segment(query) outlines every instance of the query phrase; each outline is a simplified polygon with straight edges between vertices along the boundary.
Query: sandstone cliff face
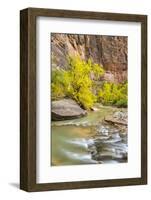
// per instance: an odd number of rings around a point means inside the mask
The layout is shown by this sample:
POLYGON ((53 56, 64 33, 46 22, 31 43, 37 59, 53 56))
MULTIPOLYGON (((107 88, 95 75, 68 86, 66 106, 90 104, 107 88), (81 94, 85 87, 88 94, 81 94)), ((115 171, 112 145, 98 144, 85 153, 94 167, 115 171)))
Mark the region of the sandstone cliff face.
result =
POLYGON ((103 79, 112 82, 122 82, 126 80, 127 80, 127 41, 127 37, 123 36, 110 36, 88 35, 68 34, 64 34, 54 33, 52 34, 51 35, 51 43, 52 57, 51 61, 52 63, 52 67, 58 67, 66 69, 68 68, 67 57, 67 55, 75 56, 76 55, 80 56, 81 58, 86 60, 90 58, 96 63, 101 64, 105 68, 106 72, 104 75, 103 79))

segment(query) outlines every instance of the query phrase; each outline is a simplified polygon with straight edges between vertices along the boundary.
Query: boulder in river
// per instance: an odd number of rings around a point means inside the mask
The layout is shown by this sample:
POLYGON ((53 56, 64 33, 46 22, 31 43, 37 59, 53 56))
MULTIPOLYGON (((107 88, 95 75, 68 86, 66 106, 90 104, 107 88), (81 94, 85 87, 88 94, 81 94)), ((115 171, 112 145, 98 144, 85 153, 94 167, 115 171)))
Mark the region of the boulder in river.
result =
POLYGON ((53 121, 66 120, 79 118, 85 116, 87 113, 87 111, 81 108, 74 100, 70 99, 63 99, 61 100, 53 101, 52 104, 51 112, 51 116, 53 121))

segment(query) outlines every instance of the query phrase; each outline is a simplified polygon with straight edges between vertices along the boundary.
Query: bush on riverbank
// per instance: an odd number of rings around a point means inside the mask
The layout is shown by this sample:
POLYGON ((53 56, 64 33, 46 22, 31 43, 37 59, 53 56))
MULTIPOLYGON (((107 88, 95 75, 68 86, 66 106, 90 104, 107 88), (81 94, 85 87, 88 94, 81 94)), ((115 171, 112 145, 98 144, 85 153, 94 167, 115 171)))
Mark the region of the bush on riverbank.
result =
POLYGON ((100 102, 104 105, 114 105, 120 107, 127 107, 127 88, 128 86, 127 82, 126 82, 122 84, 118 84, 105 82, 100 90, 99 89, 98 96, 98 102, 100 102))
POLYGON ((64 76, 65 72, 61 70, 62 71, 58 70, 54 70, 52 71, 51 80, 51 91, 52 97, 51 95, 52 100, 56 100, 60 98, 63 98, 65 95, 65 89, 64 76))

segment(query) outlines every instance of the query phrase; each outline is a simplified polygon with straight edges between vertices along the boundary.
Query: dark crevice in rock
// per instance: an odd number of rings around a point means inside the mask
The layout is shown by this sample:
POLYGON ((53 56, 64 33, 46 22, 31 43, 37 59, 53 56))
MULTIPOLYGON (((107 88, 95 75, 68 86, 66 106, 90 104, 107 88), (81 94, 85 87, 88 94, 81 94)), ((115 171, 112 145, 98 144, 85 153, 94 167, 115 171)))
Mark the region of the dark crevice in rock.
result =
POLYGON ((50 35, 52 36, 51 41, 52 53, 54 58, 52 62, 52 66, 58 66, 61 68, 68 69, 67 55, 76 56, 80 56, 82 59, 87 60, 90 58, 94 61, 93 62, 97 63, 101 65, 105 68, 106 72, 104 76, 104 80, 117 83, 122 82, 127 80, 127 37, 125 36, 101 36, 97 35, 67 34, 57 34, 55 33, 50 35), (106 75, 109 74, 111 75, 106 75))

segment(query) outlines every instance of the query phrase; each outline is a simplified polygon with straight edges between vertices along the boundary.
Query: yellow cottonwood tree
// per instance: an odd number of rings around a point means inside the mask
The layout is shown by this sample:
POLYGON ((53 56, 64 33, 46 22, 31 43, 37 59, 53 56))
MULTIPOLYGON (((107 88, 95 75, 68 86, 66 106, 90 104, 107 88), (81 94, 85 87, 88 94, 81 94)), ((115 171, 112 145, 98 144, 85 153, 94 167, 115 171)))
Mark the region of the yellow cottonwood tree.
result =
POLYGON ((59 70, 52 72, 56 75, 52 75, 52 96, 54 96, 57 98, 62 95, 65 94, 65 96, 69 97, 77 101, 80 105, 86 109, 90 109, 93 105, 97 98, 94 94, 93 87, 95 80, 99 79, 104 73, 104 71, 103 67, 97 64, 93 63, 91 59, 87 59, 89 60, 87 61, 82 60, 80 57, 68 57, 69 69, 65 71, 62 70, 58 72, 55 72, 59 70), (60 89, 57 88, 60 87, 60 89))

